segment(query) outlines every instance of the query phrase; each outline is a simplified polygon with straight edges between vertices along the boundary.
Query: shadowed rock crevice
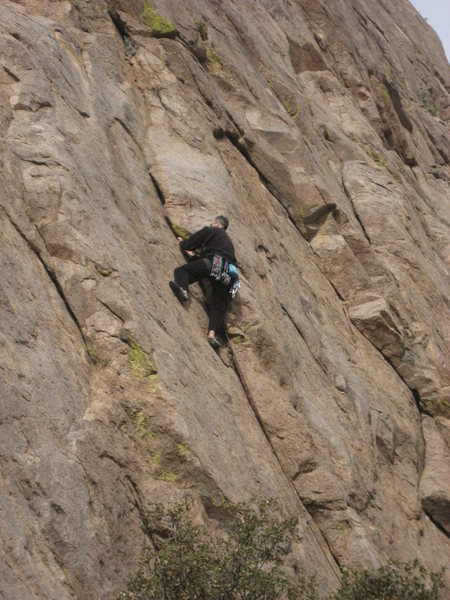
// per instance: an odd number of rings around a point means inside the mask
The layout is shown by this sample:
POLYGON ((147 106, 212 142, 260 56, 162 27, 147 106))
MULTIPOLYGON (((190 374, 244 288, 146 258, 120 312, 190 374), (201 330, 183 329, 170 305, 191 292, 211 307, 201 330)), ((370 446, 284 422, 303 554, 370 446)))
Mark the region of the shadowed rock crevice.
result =
POLYGON ((352 198, 348 190, 344 179, 342 179, 342 183, 343 189, 347 197, 350 202, 354 215, 359 224, 364 235, 368 243, 371 244, 371 240, 363 223, 356 209, 352 198))
POLYGON ((83 341, 84 345, 86 345, 86 341, 80 324, 74 312, 54 271, 51 267, 48 266, 42 257, 40 252, 36 245, 32 243, 9 215, 5 211, 4 213, 8 218, 14 228, 36 257, 51 281, 58 294, 64 306, 78 330, 83 341))
POLYGON ((155 178, 150 172, 149 174, 150 178, 154 186, 162 206, 166 205, 165 204, 165 198, 163 193, 159 184, 155 178))
POLYGON ((129 38, 129 37, 126 25, 122 20, 117 10, 113 9, 108 9, 108 13, 117 31, 125 44, 129 38))

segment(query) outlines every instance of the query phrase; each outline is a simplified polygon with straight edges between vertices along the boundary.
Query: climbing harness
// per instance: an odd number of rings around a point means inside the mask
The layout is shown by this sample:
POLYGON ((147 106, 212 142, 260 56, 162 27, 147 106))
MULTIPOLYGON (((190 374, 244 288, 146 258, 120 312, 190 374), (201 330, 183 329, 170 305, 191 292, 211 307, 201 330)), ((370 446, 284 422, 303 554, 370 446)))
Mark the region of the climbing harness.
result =
POLYGON ((210 277, 223 284, 227 286, 231 283, 231 277, 229 273, 229 263, 226 259, 219 255, 215 255, 212 259, 212 265, 211 270, 210 277))
POLYGON ((219 255, 214 255, 212 259, 212 264, 210 276, 212 278, 226 286, 230 286, 232 284, 230 291, 233 299, 240 288, 238 268, 236 266, 228 261, 227 259, 219 255))

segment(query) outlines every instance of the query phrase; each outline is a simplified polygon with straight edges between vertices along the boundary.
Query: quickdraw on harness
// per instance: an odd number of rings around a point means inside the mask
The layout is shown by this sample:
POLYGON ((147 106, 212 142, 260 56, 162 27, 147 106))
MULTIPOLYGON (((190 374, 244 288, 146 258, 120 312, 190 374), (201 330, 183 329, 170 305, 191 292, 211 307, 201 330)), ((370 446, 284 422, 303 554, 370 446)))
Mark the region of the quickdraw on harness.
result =
POLYGON ((212 278, 226 286, 230 286, 232 284, 230 291, 233 299, 240 287, 238 270, 236 266, 228 261, 227 259, 219 255, 215 255, 212 259, 212 264, 210 276, 212 278))
POLYGON ((230 289, 230 293, 232 297, 233 300, 240 288, 240 284, 239 279, 236 279, 233 284, 232 288, 230 289))

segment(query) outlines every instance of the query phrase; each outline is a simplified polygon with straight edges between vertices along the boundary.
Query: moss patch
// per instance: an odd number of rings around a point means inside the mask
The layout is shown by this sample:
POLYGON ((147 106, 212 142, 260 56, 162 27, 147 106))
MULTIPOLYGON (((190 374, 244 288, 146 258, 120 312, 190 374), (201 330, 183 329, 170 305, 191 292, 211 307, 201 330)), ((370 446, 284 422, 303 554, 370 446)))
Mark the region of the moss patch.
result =
POLYGON ((94 347, 89 343, 86 344, 86 349, 89 356, 93 364, 96 364, 98 359, 96 351, 94 347))
POLYGON ((175 483, 177 478, 176 474, 172 472, 163 470, 162 471, 159 476, 158 479, 171 483, 175 483))
POLYGON ((190 452, 189 448, 183 444, 179 443, 177 447, 177 449, 179 456, 183 457, 187 456, 190 452))
POLYGON ((98 264, 96 264, 95 267, 98 273, 104 277, 108 277, 112 272, 112 270, 104 267, 98 264))
POLYGON ((347 533, 350 529, 350 525, 348 521, 344 520, 343 521, 339 521, 336 526, 336 529, 341 532, 343 533, 347 533))
POLYGON ((174 223, 170 222, 170 225, 172 230, 177 236, 181 237, 185 240, 189 239, 190 236, 186 229, 174 223))
POLYGON ((157 434, 153 432, 151 425, 150 417, 144 414, 140 408, 127 405, 122 405, 136 432, 141 441, 147 446, 150 446, 157 438, 157 434))
POLYGON ((216 52, 211 48, 210 44, 206 42, 205 44, 206 56, 208 65, 213 74, 217 75, 221 73, 223 68, 221 63, 216 52))
POLYGON ((162 452, 158 451, 153 454, 151 461, 152 471, 153 475, 157 477, 159 480, 166 481, 171 483, 175 483, 177 476, 174 472, 168 471, 162 466, 161 461, 161 453, 162 452))
POLYGON ((158 373, 154 373, 150 375, 149 374, 148 379, 150 384, 149 389, 150 393, 154 394, 157 390, 157 384, 159 376, 159 374, 158 373))
POLYGON ((132 412, 132 419, 137 433, 140 439, 145 443, 149 444, 155 440, 157 436, 152 430, 151 425, 150 418, 146 415, 139 409, 134 409, 132 412))
POLYGON ((144 0, 143 10, 141 14, 141 21, 152 30, 152 34, 156 37, 164 37, 175 38, 178 32, 173 22, 169 19, 162 18, 149 0, 144 0))
POLYGON ((387 160, 382 155, 377 153, 371 149, 369 149, 368 151, 367 149, 367 154, 380 166, 384 168, 386 168, 388 164, 387 160))
POLYGON ((237 345, 242 345, 246 340, 245 336, 243 335, 241 335, 237 334, 239 335, 234 335, 231 339, 232 344, 237 345))
POLYGON ((130 343, 130 347, 129 358, 133 372, 137 377, 142 378, 149 377, 153 375, 157 375, 157 371, 156 367, 152 364, 146 352, 135 341, 131 340, 130 343))
POLYGON ((443 398, 440 398, 438 401, 438 405, 443 408, 447 410, 450 410, 450 403, 447 399, 443 398))
POLYGON ((284 105, 291 118, 294 122, 296 122, 299 112, 299 108, 295 100, 291 100, 290 98, 286 98, 284 102, 284 105))

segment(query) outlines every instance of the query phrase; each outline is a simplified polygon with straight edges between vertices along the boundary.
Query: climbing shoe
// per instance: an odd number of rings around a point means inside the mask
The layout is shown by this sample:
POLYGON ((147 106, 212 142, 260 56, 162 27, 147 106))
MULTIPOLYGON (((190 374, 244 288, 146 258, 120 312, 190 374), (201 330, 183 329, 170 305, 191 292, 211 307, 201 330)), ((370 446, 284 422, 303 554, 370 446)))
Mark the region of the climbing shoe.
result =
POLYGON ((217 349, 220 347, 220 343, 217 339, 216 337, 208 337, 208 342, 212 348, 217 349))
POLYGON ((173 281, 169 281, 169 285, 171 289, 180 302, 185 303, 188 299, 188 292, 181 287, 173 281))

